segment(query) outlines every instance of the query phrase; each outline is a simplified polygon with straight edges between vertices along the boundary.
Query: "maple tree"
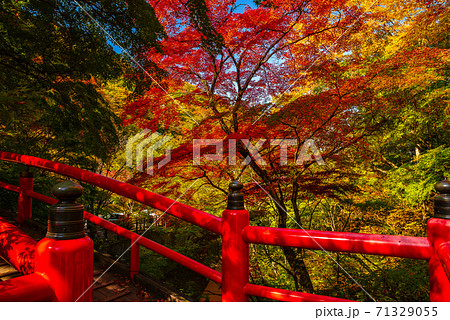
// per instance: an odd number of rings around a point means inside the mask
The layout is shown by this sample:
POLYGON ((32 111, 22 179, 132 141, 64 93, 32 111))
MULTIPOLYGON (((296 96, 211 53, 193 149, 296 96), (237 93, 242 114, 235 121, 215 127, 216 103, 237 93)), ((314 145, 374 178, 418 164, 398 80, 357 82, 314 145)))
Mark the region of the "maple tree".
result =
MULTIPOLYGON (((273 0, 259 2, 258 6, 239 12, 235 1, 206 1, 207 14, 213 29, 206 33, 190 15, 189 1, 150 1, 167 34, 161 45, 161 52, 151 48, 142 55, 167 72, 168 77, 124 108, 124 124, 134 124, 176 137, 177 143, 172 151, 171 163, 159 170, 159 175, 172 178, 170 183, 164 177, 156 187, 166 185, 177 181, 201 178, 216 191, 227 193, 227 185, 231 179, 242 179, 246 184, 247 201, 253 207, 270 194, 268 202, 277 212, 276 227, 305 227, 307 220, 300 206, 307 195, 313 195, 318 199, 329 197, 338 199, 355 186, 350 182, 357 173, 345 167, 352 155, 348 150, 366 150, 365 138, 380 130, 406 103, 397 96, 399 90, 407 88, 423 88, 439 78, 444 52, 436 48, 407 46, 398 39, 406 39, 405 31, 426 15, 429 24, 438 21, 446 7, 441 3, 397 2, 314 1, 273 0), (192 165, 192 145, 194 139, 219 139, 223 141, 224 159, 213 162, 202 158, 200 164, 192 165), (316 157, 306 156, 307 161, 294 163, 302 153, 302 145, 313 138, 327 164, 322 167, 316 165, 316 157), (295 144, 288 148, 286 161, 279 160, 286 151, 279 142, 269 143, 275 139, 293 139, 295 144), (237 162, 229 157, 234 157, 232 140, 236 140, 237 162), (259 152, 254 151, 245 139, 249 139, 259 152), (240 163, 248 157, 252 160, 246 166, 240 163), (257 139, 267 139, 259 144, 257 139)), ((304 250, 282 248, 297 289, 314 292, 313 286, 304 261, 304 250)), ((202 154, 214 153, 216 147, 212 145, 201 148, 202 154)), ((133 181, 139 184, 148 180, 148 176, 140 174, 133 181)))
MULTIPOLYGON (((198 179, 202 180, 184 194, 193 206, 221 215, 229 181, 238 179, 245 183, 246 202, 252 224, 281 227, 360 232, 422 235, 434 182, 450 170, 448 87, 448 8, 443 1, 332 0, 257 0, 254 6, 244 8, 233 0, 145 0, 131 1, 113 0, 93 1, 77 0, 135 59, 130 72, 123 59, 108 43, 104 32, 72 1, 5 1, 0 8, 2 36, 0 47, 1 64, 0 125, 1 144, 6 149, 76 164, 90 170, 116 176, 123 173, 124 157, 112 151, 126 148, 124 136, 138 132, 137 126, 171 136, 172 159, 164 168, 153 167, 154 177, 139 173, 131 181, 174 196, 198 179), (195 160, 194 139, 212 139, 223 148, 224 156, 213 161, 205 156, 217 153, 215 144, 201 146, 199 161, 195 160), (134 84, 133 101, 125 106, 122 115, 126 128, 121 128, 117 116, 129 93, 120 77, 126 68, 128 80, 134 84), (146 70, 136 71, 137 63, 146 70)), ((340 269, 321 252, 322 262, 318 265, 309 251, 290 248, 261 248, 253 246, 251 255, 253 280, 298 290, 325 293, 323 282, 317 280, 323 271, 332 276, 325 279, 337 290, 347 282, 340 269)), ((400 276, 406 263, 348 256, 336 253, 336 260, 350 270, 364 270, 361 284, 371 287, 374 277, 388 283, 386 291, 378 295, 399 299, 398 287, 365 264, 385 263, 400 276)), ((98 214, 114 200, 119 207, 126 207, 108 193, 87 186, 84 200, 87 209, 98 214)), ((365 300, 348 284, 345 289, 350 296, 365 300)), ((404 287, 414 283, 415 275, 404 280, 404 287)), ((186 225, 175 225, 175 234, 186 225)), ((422 275, 423 267, 412 265, 422 275)), ((161 152, 156 164, 166 156, 161 152)), ((48 192, 52 183, 42 187, 48 192)))

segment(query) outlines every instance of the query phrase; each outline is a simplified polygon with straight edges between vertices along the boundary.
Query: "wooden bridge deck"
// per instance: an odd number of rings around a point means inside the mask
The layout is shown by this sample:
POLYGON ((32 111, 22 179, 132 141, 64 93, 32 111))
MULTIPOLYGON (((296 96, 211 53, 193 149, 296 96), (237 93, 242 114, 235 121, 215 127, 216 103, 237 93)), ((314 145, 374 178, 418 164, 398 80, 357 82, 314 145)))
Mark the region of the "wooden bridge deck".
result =
POLYGON ((5 260, 1 257, 0 258, 0 281, 4 281, 15 278, 21 276, 23 275, 13 267, 5 260))
POLYGON ((104 273, 105 268, 101 268, 100 266, 94 266, 94 275, 93 298, 93 302, 108 302, 115 301, 113 302, 126 301, 130 302, 135 301, 145 302, 158 301, 153 297, 144 289, 140 286, 134 283, 127 278, 111 271, 104 273))

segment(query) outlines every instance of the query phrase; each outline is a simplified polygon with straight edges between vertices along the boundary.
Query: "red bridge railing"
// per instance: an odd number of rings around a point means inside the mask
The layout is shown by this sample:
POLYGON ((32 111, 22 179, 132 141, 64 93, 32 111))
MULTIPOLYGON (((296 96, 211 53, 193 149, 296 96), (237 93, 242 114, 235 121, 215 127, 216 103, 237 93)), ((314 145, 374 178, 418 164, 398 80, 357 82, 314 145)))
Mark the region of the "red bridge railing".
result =
MULTIPOLYGON (((392 256, 408 258, 429 260, 430 301, 450 301, 450 182, 445 180, 436 184, 436 190, 441 193, 435 198, 435 217, 429 220, 427 226, 427 237, 415 237, 292 229, 281 229, 250 226, 248 213, 244 208, 242 184, 235 182, 231 183, 228 205, 221 218, 212 215, 135 186, 78 168, 34 157, 6 152, 0 152, 0 160, 18 163, 47 170, 97 186, 167 213, 222 236, 222 273, 178 253, 153 241, 87 212, 83 212, 85 219, 131 241, 130 277, 133 278, 139 271, 139 246, 145 247, 183 265, 212 280, 222 284, 222 301, 247 301, 250 295, 285 301, 350 301, 337 298, 261 286, 249 283, 249 258, 248 253, 249 243, 253 243, 355 253, 392 256)), ((1 182, 0 187, 4 189, 19 193, 18 224, 31 218, 32 199, 58 206, 64 203, 64 199, 57 200, 33 191, 33 177, 31 173, 25 172, 21 174, 19 187, 1 182)), ((85 288, 84 297, 88 299, 93 295, 88 293, 92 286, 87 279, 80 287, 85 288)), ((48 296, 45 283, 35 277, 29 280, 41 283, 44 296, 48 296)), ((59 301, 69 301, 74 297, 65 296, 61 298, 52 298, 59 301)), ((56 239, 59 245, 75 240, 56 239)), ((0 301, 6 296, 1 294, 2 286, 0 283, 0 301)), ((45 248, 41 245, 47 238, 38 243, 38 248, 45 248)), ((22 276, 16 281, 27 281, 22 276)), ((93 276, 86 274, 92 280, 93 276)))

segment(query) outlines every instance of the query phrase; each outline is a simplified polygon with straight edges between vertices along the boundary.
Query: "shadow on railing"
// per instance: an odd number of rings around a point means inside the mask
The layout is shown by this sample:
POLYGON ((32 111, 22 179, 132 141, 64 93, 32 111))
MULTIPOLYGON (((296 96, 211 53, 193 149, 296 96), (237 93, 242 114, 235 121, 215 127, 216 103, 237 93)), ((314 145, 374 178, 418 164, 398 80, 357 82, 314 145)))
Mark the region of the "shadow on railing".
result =
MULTIPOLYGON (((54 172, 113 192, 179 218, 222 236, 222 273, 219 272, 140 235, 85 211, 85 219, 131 241, 130 254, 130 276, 132 280, 139 271, 139 246, 143 246, 172 260, 222 285, 222 301, 247 301, 250 295, 285 301, 350 301, 337 298, 254 285, 249 283, 249 260, 248 251, 249 243, 253 243, 366 254, 380 255, 429 260, 430 294, 430 301, 450 301, 450 183, 446 180, 436 184, 436 189, 440 193, 435 199, 435 217, 428 221, 427 230, 427 237, 415 237, 290 229, 281 229, 250 226, 248 213, 244 208, 244 197, 241 191, 243 186, 238 182, 231 182, 227 208, 220 218, 135 186, 78 168, 34 157, 5 152, 0 152, 0 160, 18 163, 54 172)), ((19 193, 18 224, 31 218, 32 198, 53 205, 58 203, 60 207, 64 207, 64 195, 53 193, 60 201, 33 191, 33 177, 31 173, 25 172, 20 176, 20 187, 0 182, 1 188, 19 193)), ((92 286, 84 279, 85 297, 92 286)), ((53 241, 70 241, 62 239, 53 241)))

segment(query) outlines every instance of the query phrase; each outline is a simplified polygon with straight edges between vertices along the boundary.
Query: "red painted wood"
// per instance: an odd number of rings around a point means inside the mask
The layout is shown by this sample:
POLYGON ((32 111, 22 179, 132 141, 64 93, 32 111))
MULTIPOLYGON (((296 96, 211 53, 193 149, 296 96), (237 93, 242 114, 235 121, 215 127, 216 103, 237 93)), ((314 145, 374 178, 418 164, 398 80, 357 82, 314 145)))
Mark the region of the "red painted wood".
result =
MULTIPOLYGON (((194 260, 184 256, 170 249, 148 239, 141 237, 137 244, 141 245, 179 263, 204 276, 218 283, 222 283, 222 275, 220 272, 201 264, 194 260)), ((128 239, 139 237, 136 233, 132 232, 113 223, 85 211, 85 219, 108 230, 128 239)), ((56 199, 42 195, 33 191, 28 194, 34 198, 49 204, 53 204, 57 202, 56 199)))
POLYGON ((145 237, 141 237, 135 233, 114 224, 97 216, 90 214, 92 213, 85 212, 85 218, 89 221, 130 240, 138 236, 137 244, 147 248, 172 260, 216 282, 221 283, 222 281, 222 275, 221 273, 198 262, 182 255, 145 237))
MULTIPOLYGON (((446 245, 450 240, 450 220, 446 219, 431 218, 427 224, 427 237, 435 250, 429 262, 429 271, 430 293, 430 300, 438 302, 441 301, 450 301, 450 283, 437 252, 441 245, 446 245)), ((446 260, 444 255, 447 251, 444 247, 441 252, 442 258, 446 260)))
POLYGON ((165 197, 126 183, 81 169, 67 165, 47 160, 29 156, 0 151, 0 160, 20 163, 58 173, 99 187, 134 200, 177 217, 218 234, 221 234, 221 219, 212 215, 165 197))
MULTIPOLYGON (((222 275, 221 273, 198 262, 182 255, 170 249, 148 239, 143 237, 140 237, 137 243, 178 263, 218 283, 222 283, 222 275)), ((85 219, 108 230, 113 232, 128 239, 136 239, 139 235, 115 224, 92 214, 88 212, 85 212, 85 219)), ((58 200, 33 192, 29 192, 29 195, 34 198, 53 205, 58 200)), ((134 274, 137 274, 136 270, 134 270, 134 274)), ((220 230, 221 226, 216 229, 220 230)), ((214 217, 220 220, 222 219, 214 217)))
POLYGON ((436 252, 437 254, 448 279, 450 280, 450 242, 445 242, 447 243, 442 243, 438 248, 436 252))
POLYGON ((25 220, 31 218, 32 203, 32 199, 26 193, 33 190, 33 174, 25 172, 21 174, 20 181, 19 190, 20 188, 18 204, 17 221, 19 224, 23 224, 25 220))
POLYGON ((325 296, 293 291, 282 289, 268 287, 251 284, 247 284, 244 289, 246 294, 260 297, 267 298, 280 301, 299 302, 355 302, 355 301, 325 296))
POLYGON ((19 193, 20 192, 20 188, 14 185, 13 185, 3 182, 0 181, 0 188, 1 188, 15 192, 19 193))
POLYGON ((242 239, 242 231, 249 223, 249 213, 245 210, 225 210, 222 215, 222 219, 223 223, 222 228, 223 232, 222 245, 222 302, 229 302, 248 301, 248 297, 245 293, 244 288, 248 282, 249 274, 249 253, 248 244, 242 239))
POLYGON ((9 223, 4 219, 0 217, 0 255, 10 262, 17 270, 24 274, 28 274, 33 273, 34 269, 35 245, 36 247, 37 242, 17 227, 9 223))
MULTIPOLYGON (((450 220, 432 219, 428 222, 428 233, 427 238, 320 231, 310 230, 266 228, 248 226, 248 214, 240 214, 246 210, 225 210, 222 219, 164 197, 122 182, 80 169, 43 159, 0 151, 0 159, 29 165, 55 172, 105 189, 163 211, 223 236, 223 277, 220 273, 174 251, 143 237, 139 238, 131 250, 132 277, 139 271, 138 245, 142 245, 219 283, 223 283, 223 301, 246 301, 249 294, 288 301, 345 301, 340 299, 265 287, 248 284, 248 243, 288 246, 335 251, 394 256, 430 260, 431 301, 450 301, 450 286, 448 276, 450 256, 450 220)), ((85 212, 86 219, 130 240, 136 239, 138 235, 89 213, 85 212)), ((25 181, 19 188, 0 182, 0 187, 13 191, 22 191, 20 195, 49 203, 56 203, 55 199, 34 192, 25 181)), ((56 246, 51 246, 42 252, 41 269, 43 275, 51 274, 53 279, 58 279, 59 273, 53 270, 48 253, 54 251, 53 255, 58 256, 56 246)), ((72 301, 73 296, 66 298, 57 284, 53 289, 59 292, 59 301, 72 301)), ((75 272, 72 268, 66 275, 72 278, 75 272)), ((29 215, 25 204, 23 219, 29 215)), ((73 259, 78 249, 67 255, 73 259)), ((51 280, 52 286, 62 281, 58 280, 51 280)), ((65 250, 59 250, 62 254, 65 250)))
POLYGON ((135 275, 139 273, 139 245, 136 243, 133 244, 134 240, 131 240, 132 242, 130 250, 130 276, 131 280, 134 280, 135 275))
POLYGON ((93 267, 94 247, 92 240, 88 237, 84 237, 79 239, 65 240, 58 240, 46 238, 42 239, 36 246, 35 273, 41 275, 48 280, 57 300, 67 302, 82 301, 87 302, 92 300, 93 267))
MULTIPOLYGON (((170 249, 148 239, 141 237, 138 241, 136 246, 141 245, 160 254, 193 270, 218 283, 222 283, 222 277, 221 273, 198 262, 182 255, 170 249)), ((139 235, 115 224, 85 211, 85 219, 110 231, 130 240, 139 238, 139 235)), ((53 205, 58 200, 33 192, 28 193, 34 198, 53 205)), ((132 252, 131 254, 132 258, 131 263, 133 264, 131 271, 133 275, 137 274, 139 270, 138 257, 131 247, 132 252)))
POLYGON ((41 194, 33 191, 27 191, 26 194, 27 195, 32 198, 45 203, 52 204, 50 205, 57 203, 58 201, 58 200, 41 194))
POLYGON ((56 298, 47 280, 39 274, 32 274, 0 282, 0 302, 17 302, 52 301, 56 301, 56 298))
POLYGON ((349 252, 367 254, 393 256, 427 260, 431 257, 433 250, 431 245, 427 238, 385 235, 337 232, 295 229, 286 229, 249 226, 243 230, 243 238, 248 242, 262 244, 298 247, 310 249, 322 249, 330 251, 349 252))

